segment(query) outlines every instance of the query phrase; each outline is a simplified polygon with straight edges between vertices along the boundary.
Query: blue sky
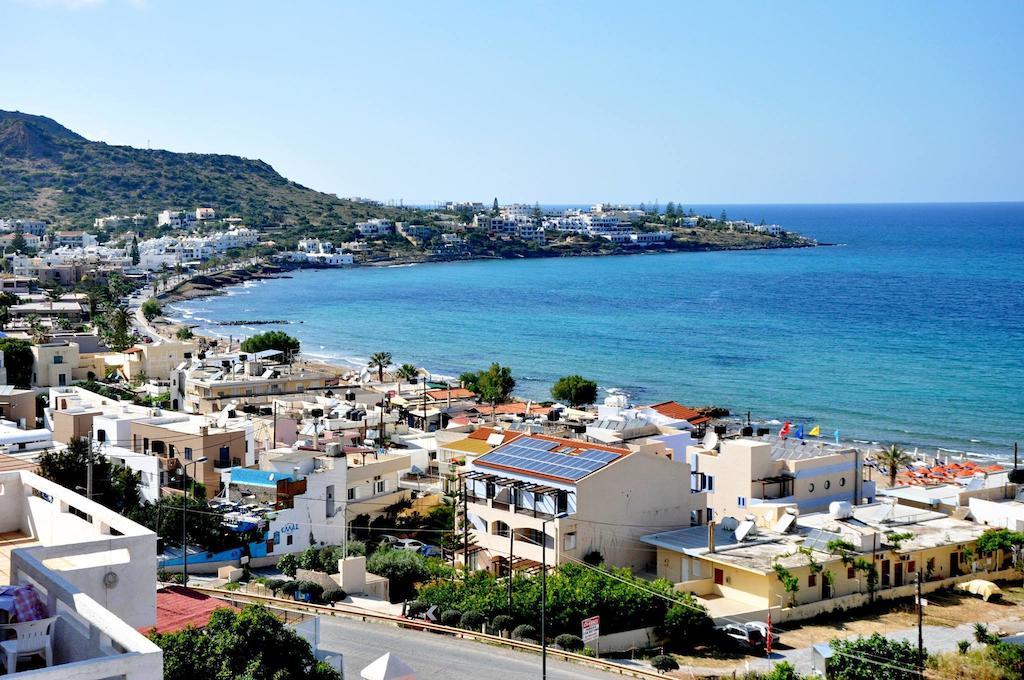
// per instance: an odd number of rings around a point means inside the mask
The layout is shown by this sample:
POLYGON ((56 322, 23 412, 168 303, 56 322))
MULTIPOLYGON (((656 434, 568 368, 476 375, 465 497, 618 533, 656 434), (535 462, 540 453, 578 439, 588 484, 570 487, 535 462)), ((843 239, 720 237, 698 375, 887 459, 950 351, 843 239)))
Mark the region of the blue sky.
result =
POLYGON ((47 115, 95 140, 181 151, 221 152, 261 158, 290 178, 323 191, 413 202, 452 200, 567 202, 674 200, 687 203, 954 201, 1024 200, 1024 52, 1019 45, 1024 3, 880 2, 549 2, 193 2, 186 0, 0 0, 0 107, 47 115))

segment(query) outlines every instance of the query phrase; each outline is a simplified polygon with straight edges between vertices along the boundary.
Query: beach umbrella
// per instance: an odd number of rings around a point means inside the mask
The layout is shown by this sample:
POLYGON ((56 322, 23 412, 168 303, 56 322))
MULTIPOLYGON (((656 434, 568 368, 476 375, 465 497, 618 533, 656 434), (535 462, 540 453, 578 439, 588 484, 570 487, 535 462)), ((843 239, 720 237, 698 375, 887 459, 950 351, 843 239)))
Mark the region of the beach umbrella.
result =
POLYGON ((412 668, 393 653, 386 653, 364 668, 359 675, 365 680, 416 680, 416 675, 412 668))

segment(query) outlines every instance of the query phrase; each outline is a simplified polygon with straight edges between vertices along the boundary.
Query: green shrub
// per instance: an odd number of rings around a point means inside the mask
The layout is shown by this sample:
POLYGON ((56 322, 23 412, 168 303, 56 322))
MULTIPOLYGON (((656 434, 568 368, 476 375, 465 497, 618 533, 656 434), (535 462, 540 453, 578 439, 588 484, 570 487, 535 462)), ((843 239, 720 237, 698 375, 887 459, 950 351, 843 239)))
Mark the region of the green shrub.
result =
POLYGON ((658 655, 651 659, 651 665, 657 670, 661 672, 666 672, 679 669, 679 665, 673 657, 666 655, 658 655))
POLYGON ((457 627, 461 621, 462 613, 456 610, 447 610, 442 613, 438 621, 443 625, 451 627, 457 627))
POLYGON ((503 614, 499 614, 493 618, 491 625, 492 630, 500 633, 509 631, 513 629, 515 625, 515 619, 509 615, 503 614))
POLYGON ((347 594, 343 589, 335 587, 324 589, 321 596, 322 601, 326 603, 332 603, 346 600, 347 594))
POLYGON ((278 561, 276 566, 279 571, 288 576, 294 578, 299 567, 298 556, 293 553, 289 553, 282 556, 278 561))
POLYGON ((299 590, 299 582, 292 580, 284 582, 280 589, 281 594, 286 596, 290 596, 299 590))
POLYGON ((283 585, 289 582, 289 581, 282 579, 268 579, 263 582, 263 584, 266 588, 275 593, 280 590, 281 590, 283 585))
POLYGON ((584 648, 584 641, 578 636, 570 634, 560 634, 555 639, 555 644, 565 651, 578 652, 584 648))
POLYGON ((512 639, 524 641, 536 641, 539 637, 537 629, 533 626, 529 624, 521 624, 512 631, 512 639))
POLYGON ((961 640, 957 642, 957 646, 958 650, 961 655, 967 654, 971 646, 971 642, 968 640, 961 640))
POLYGON ((759 676, 761 680, 801 680, 802 677, 791 663, 783 661, 774 665, 769 671, 759 676))
POLYGON ((458 625, 462 628, 470 630, 480 630, 482 625, 486 622, 486 618, 481 612, 472 610, 464 613, 461 617, 458 625))
POLYGON ((298 591, 302 593, 310 595, 313 601, 317 601, 321 599, 324 589, 320 584, 310 581, 303 581, 299 583, 298 591))

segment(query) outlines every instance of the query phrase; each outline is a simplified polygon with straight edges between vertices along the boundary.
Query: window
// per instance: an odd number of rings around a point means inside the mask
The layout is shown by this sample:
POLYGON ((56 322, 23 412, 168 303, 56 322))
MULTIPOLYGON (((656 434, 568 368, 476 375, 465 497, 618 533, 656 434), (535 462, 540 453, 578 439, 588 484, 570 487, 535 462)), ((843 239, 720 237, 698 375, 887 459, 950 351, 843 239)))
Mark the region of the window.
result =
POLYGON ((813 573, 812 573, 808 575, 808 587, 815 587, 816 585, 816 580, 817 574, 813 573))
POLYGON ((557 492, 555 500, 556 510, 556 514, 559 514, 568 512, 568 492, 561 490, 557 492))
POLYGON ((856 570, 853 566, 849 566, 847 569, 847 579, 854 579, 856 574, 856 570))
POLYGON ((746 503, 746 498, 742 496, 741 496, 737 498, 737 505, 740 507, 745 507, 746 503))
POLYGON ((841 477, 840 480, 840 487, 845 487, 846 482, 846 478, 845 477, 841 477))
POLYGON ((66 374, 61 373, 58 377, 58 385, 61 386, 66 386, 67 381, 66 378, 66 374))
POLYGON ((831 481, 830 480, 826 480, 824 483, 824 487, 826 490, 830 489, 831 483, 831 481))
POLYGON ((192 460, 193 458, 193 449, 190 447, 185 447, 184 450, 184 456, 186 460, 192 460))
POLYGON ((97 431, 97 440, 100 444, 106 442, 106 432, 102 428, 97 431))
POLYGON ((706 490, 710 492, 714 491, 714 476, 706 476, 706 490))
POLYGON ((564 535, 563 542, 563 550, 574 550, 576 547, 576 532, 569 532, 564 535))
POLYGON ((286 545, 290 546, 291 545, 293 544, 294 536, 290 533, 286 538, 286 545))
POLYGON ((375 492, 379 494, 386 492, 386 481, 383 480, 375 483, 375 492))
POLYGON ((907 573, 914 573, 916 570, 916 562, 912 560, 906 563, 906 569, 907 573))
POLYGON ((812 493, 815 491, 815 485, 813 482, 808 484, 808 490, 811 494, 812 493))
POLYGON ((355 487, 354 487, 347 489, 347 499, 350 500, 355 500, 356 498, 356 491, 357 491, 355 487))
POLYGON ((58 354, 53 356, 53 364, 57 365, 58 364, 63 364, 63 356, 58 354))

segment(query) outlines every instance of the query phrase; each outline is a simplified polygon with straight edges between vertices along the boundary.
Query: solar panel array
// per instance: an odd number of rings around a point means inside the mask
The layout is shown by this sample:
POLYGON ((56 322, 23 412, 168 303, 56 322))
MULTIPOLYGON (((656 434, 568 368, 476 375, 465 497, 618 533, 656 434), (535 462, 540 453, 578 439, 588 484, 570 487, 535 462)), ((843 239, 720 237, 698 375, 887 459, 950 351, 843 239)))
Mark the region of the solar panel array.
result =
POLYGON ((571 455, 569 451, 577 451, 574 447, 563 446, 557 442, 527 438, 522 438, 500 447, 478 459, 477 463, 487 463, 520 469, 526 472, 536 473, 576 481, 617 459, 619 455, 611 452, 593 449, 586 449, 571 455))
POLYGON ((843 540, 842 535, 821 529, 814 529, 808 534, 803 543, 803 547, 809 548, 821 552, 826 553, 830 552, 828 548, 828 543, 833 540, 843 540))

